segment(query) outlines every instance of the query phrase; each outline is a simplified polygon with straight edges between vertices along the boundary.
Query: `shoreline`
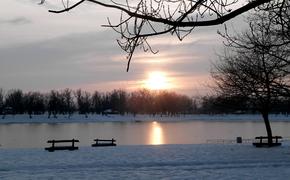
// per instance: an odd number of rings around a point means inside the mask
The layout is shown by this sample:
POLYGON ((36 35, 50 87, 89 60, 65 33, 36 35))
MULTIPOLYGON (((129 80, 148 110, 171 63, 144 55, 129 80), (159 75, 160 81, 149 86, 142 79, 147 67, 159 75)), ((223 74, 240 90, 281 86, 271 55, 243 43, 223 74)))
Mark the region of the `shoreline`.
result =
MULTIPOLYGON (((38 115, 34 115, 30 119, 28 114, 21 114, 19 115, 6 115, 4 119, 1 116, 0 120, 0 124, 9 124, 42 123, 81 123, 114 122, 131 122, 129 123, 136 122, 134 123, 143 122, 155 122, 153 121, 162 122, 168 122, 201 121, 207 121, 211 122, 222 121, 233 121, 231 122, 240 121, 263 121, 261 114, 220 114, 216 115, 200 114, 180 115, 176 116, 144 115, 139 114, 135 116, 133 115, 108 115, 88 114, 87 116, 80 114, 74 114, 68 118, 68 115, 57 115, 57 118, 48 118, 47 114, 38 115)), ((290 122, 290 116, 279 114, 269 114, 270 121, 286 122, 290 122)))

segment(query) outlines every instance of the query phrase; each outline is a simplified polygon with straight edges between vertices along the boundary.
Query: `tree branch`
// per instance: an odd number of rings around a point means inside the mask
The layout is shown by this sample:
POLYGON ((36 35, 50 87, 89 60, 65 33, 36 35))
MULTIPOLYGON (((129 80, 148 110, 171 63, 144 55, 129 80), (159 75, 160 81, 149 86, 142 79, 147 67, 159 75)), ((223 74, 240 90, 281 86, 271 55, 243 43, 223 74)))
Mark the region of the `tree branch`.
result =
MULTIPOLYGON (((182 20, 191 12, 193 8, 186 12, 181 20, 174 21, 166 19, 167 18, 159 18, 152 16, 144 14, 140 14, 137 12, 133 12, 126 9, 122 7, 115 5, 103 3, 99 1, 95 0, 82 0, 70 7, 62 10, 57 11, 55 10, 49 10, 49 12, 54 13, 63 13, 63 12, 71 10, 85 1, 87 1, 109 8, 117 9, 126 13, 130 16, 142 19, 145 19, 154 22, 166 24, 171 26, 180 27, 185 27, 206 26, 211 26, 221 24, 243 13, 269 2, 274 0, 256 0, 252 1, 245 5, 233 11, 228 14, 223 16, 219 16, 219 17, 213 20, 201 21, 195 21, 183 22, 182 20)), ((198 5, 204 0, 200 0, 195 4, 198 5)), ((194 8, 196 8, 195 5, 194 8)))

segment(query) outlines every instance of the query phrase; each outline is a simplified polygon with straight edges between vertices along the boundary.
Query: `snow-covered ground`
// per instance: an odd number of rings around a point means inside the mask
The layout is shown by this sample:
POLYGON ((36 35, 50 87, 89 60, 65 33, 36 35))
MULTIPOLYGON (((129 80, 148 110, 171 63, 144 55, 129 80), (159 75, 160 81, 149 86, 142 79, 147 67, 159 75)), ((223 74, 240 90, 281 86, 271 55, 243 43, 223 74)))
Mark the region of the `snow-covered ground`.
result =
POLYGON ((0 149, 0 180, 10 179, 14 180, 21 179, 231 179, 239 179, 243 180, 250 179, 289 179, 290 175, 290 144, 284 144, 280 147, 270 148, 256 148, 251 145, 238 145, 234 144, 230 145, 216 144, 198 144, 194 145, 170 145, 148 146, 132 146, 100 147, 96 148, 88 147, 82 147, 76 151, 62 151, 48 152, 43 149, 0 149))
MULTIPOLYGON (((0 117, 0 123, 59 123, 82 122, 122 122, 155 121, 184 121, 197 120, 220 121, 245 121, 243 120, 250 121, 261 121, 262 119, 261 115, 257 114, 244 114, 238 115, 234 114, 216 115, 190 115, 168 116, 162 116, 158 115, 154 116, 148 115, 135 115, 137 116, 129 115, 109 115, 105 116, 99 115, 88 115, 87 119, 85 116, 86 115, 74 114, 70 117, 67 115, 58 115, 57 118, 48 118, 48 115, 33 115, 32 118, 29 118, 29 115, 25 114, 23 115, 8 115, 4 118, 0 117)), ((290 121, 290 116, 282 115, 281 114, 277 115, 273 114, 269 116, 271 121, 290 121)))

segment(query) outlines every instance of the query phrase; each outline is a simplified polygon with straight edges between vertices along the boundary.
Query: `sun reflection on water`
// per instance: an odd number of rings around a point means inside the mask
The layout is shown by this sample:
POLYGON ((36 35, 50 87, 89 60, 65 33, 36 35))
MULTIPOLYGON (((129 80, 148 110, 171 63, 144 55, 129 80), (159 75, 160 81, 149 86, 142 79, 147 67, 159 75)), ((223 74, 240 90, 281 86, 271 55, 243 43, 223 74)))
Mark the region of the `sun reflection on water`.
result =
POLYGON ((155 121, 153 122, 152 123, 150 135, 150 144, 155 145, 165 144, 164 143, 163 134, 163 131, 160 125, 160 124, 155 121))

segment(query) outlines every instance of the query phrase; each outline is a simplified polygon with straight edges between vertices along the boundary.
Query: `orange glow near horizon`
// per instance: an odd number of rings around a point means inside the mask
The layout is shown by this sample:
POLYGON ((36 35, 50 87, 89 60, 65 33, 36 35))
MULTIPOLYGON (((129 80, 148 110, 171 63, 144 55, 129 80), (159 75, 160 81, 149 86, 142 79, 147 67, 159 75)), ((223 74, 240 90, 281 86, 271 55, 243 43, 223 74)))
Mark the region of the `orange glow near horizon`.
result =
POLYGON ((170 89, 172 85, 170 83, 168 78, 164 72, 156 71, 152 72, 151 71, 148 75, 148 78, 149 79, 145 80, 144 86, 145 84, 145 87, 151 90, 163 90, 170 89))
POLYGON ((154 121, 153 123, 152 121, 152 126, 150 134, 150 144, 155 145, 157 145, 164 144, 163 133, 163 131, 159 124, 160 123, 158 123, 154 121))

